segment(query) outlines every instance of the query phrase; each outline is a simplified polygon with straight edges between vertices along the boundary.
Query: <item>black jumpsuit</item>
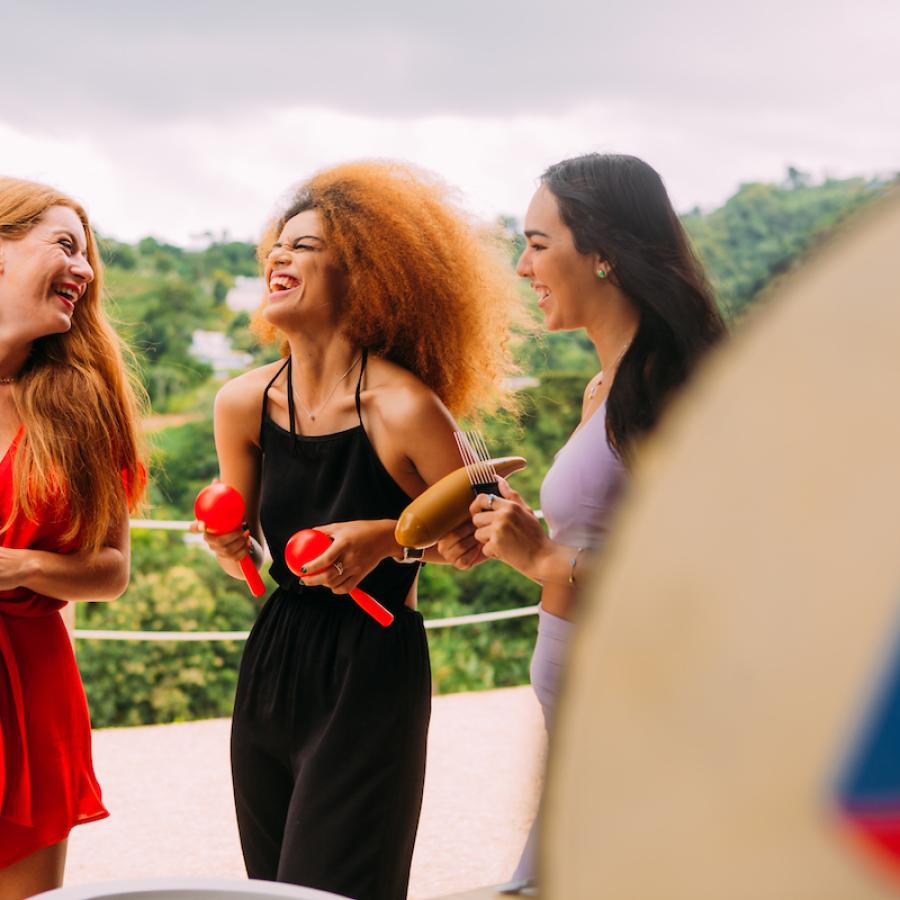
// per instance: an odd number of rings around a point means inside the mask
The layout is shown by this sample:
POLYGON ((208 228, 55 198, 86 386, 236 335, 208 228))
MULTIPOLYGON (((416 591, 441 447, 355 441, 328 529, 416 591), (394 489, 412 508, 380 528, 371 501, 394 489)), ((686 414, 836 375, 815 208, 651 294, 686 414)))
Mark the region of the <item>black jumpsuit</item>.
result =
MULTIPOLYGON (((289 357, 287 364, 290 431, 279 427, 265 414, 270 383, 263 394, 261 524, 273 561, 270 571, 278 586, 264 606, 249 636, 240 668, 232 727, 232 768, 238 827, 249 877, 288 882, 335 892, 359 900, 398 900, 405 897, 421 803, 431 696, 429 656, 422 616, 403 604, 419 567, 384 559, 359 585, 396 614, 393 624, 383 629, 347 596, 336 595, 324 587, 302 587, 283 561, 286 542, 298 529, 342 521, 396 518, 410 500, 381 464, 362 425, 327 436, 296 435, 289 357)), ((355 404, 360 415, 360 386, 367 359, 363 356, 355 404)))

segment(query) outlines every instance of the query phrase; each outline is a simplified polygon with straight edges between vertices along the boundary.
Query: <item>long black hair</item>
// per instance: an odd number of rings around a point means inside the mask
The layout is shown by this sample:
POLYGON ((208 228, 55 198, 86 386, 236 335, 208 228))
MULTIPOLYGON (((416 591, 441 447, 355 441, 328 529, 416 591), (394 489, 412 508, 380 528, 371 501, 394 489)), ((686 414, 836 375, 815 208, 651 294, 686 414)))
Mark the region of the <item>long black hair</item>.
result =
POLYGON ((702 267, 671 204, 659 174, 641 159, 626 155, 588 154, 551 165, 540 179, 557 200, 562 219, 572 232, 577 250, 584 254, 597 254, 610 264, 609 278, 633 303, 639 312, 639 325, 634 338, 619 365, 607 403, 606 426, 609 443, 626 461, 636 440, 655 426, 671 393, 684 383, 703 354, 725 333, 725 326, 702 267))

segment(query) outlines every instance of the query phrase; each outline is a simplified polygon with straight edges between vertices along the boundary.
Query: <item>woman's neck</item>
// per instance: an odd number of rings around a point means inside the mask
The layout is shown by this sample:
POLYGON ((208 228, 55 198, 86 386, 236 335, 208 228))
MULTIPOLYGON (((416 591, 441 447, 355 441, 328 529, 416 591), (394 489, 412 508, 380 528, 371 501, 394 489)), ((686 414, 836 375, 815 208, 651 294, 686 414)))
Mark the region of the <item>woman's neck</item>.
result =
POLYGON ((618 364, 637 332, 640 322, 640 316, 633 303, 610 284, 607 289, 616 291, 615 295, 609 297, 592 321, 586 327, 587 334, 594 346, 602 369, 613 375, 618 364))
POLYGON ((288 339, 292 362, 293 381, 295 389, 302 384, 303 397, 308 404, 314 407, 321 397, 333 389, 337 381, 353 367, 360 356, 360 351, 341 336, 335 336, 328 340, 314 339, 306 337, 293 336, 288 339))
POLYGON ((23 344, 3 340, 0 336, 0 378, 4 379, 15 378, 26 362, 31 350, 31 342, 23 344))

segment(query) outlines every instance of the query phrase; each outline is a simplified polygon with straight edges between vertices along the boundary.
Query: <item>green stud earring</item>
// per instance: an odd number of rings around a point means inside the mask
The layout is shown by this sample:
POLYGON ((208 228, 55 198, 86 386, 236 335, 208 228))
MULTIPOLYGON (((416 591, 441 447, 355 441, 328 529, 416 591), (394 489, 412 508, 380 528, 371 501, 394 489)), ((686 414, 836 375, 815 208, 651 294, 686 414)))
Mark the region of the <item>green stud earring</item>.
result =
POLYGON ((601 279, 602 279, 606 277, 606 273, 603 269, 599 269, 597 272, 597 277, 601 279))

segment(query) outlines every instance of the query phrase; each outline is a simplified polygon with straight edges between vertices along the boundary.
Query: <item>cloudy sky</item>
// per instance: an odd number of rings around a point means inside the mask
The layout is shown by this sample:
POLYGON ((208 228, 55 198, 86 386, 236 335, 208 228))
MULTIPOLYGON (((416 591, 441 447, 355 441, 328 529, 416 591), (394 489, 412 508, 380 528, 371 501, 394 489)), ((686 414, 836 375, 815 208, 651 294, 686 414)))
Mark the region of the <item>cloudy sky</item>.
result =
POLYGON ((81 198, 102 232, 128 241, 149 234, 184 245, 204 231, 253 240, 289 186, 331 163, 363 157, 403 158, 429 168, 461 188, 470 208, 485 217, 505 213, 521 217, 540 171, 552 161, 592 150, 636 153, 660 170, 678 208, 711 207, 725 199, 742 181, 780 179, 789 164, 820 177, 893 173, 900 168, 900 2, 896 0, 657 0, 605 2, 601 0, 455 0, 451 4, 424 0, 250 2, 246 0, 78 0, 0 0, 0 173, 48 181, 81 198))

